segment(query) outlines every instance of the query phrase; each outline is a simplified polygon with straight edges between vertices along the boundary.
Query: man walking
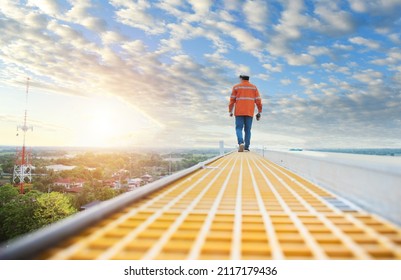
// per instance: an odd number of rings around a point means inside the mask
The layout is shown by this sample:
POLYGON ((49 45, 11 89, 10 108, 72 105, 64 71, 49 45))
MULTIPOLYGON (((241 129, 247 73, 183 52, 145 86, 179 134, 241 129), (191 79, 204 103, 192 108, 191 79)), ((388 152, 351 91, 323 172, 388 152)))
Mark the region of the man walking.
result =
POLYGON ((233 87, 229 105, 229 113, 231 118, 233 116, 232 112, 235 104, 235 109, 234 116, 235 114, 236 133, 239 147, 238 151, 241 152, 245 151, 249 151, 250 142, 251 136, 251 130, 254 113, 256 104, 258 111, 256 118, 258 122, 261 115, 262 109, 262 105, 261 98, 258 91, 257 87, 249 82, 249 76, 241 75, 239 77, 241 82, 233 87), (244 140, 243 133, 243 129, 245 133, 245 138, 244 140))

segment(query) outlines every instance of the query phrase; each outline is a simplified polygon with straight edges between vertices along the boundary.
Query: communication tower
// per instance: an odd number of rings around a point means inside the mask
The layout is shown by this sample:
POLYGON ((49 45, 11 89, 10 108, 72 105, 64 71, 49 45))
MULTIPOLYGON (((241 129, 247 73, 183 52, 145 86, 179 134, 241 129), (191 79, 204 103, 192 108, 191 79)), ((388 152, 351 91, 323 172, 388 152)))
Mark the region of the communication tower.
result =
POLYGON ((29 78, 27 78, 26 89, 25 112, 24 117, 24 121, 23 125, 17 126, 17 137, 19 134, 19 130, 21 130, 23 135, 23 144, 21 150, 17 150, 16 157, 13 174, 13 184, 20 187, 20 193, 24 193, 24 184, 32 182, 32 166, 30 162, 31 153, 27 150, 25 144, 26 136, 26 132, 29 130, 33 131, 33 126, 27 126, 27 108, 28 100, 29 82, 29 78))

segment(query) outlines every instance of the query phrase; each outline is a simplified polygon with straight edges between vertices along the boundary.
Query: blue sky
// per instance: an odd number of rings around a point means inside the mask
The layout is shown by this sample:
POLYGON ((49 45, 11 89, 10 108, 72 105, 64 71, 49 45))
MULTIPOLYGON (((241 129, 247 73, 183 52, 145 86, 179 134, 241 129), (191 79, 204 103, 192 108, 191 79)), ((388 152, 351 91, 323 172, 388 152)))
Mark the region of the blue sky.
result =
POLYGON ((401 131, 401 12, 401 0, 321 0, 317 1, 287 0, 266 1, 256 0, 195 1, 171 0, 149 1, 28 0, 24 1, 2 1, 0 12, 0 145, 19 145, 22 140, 15 135, 16 126, 23 121, 26 77, 30 78, 28 117, 35 130, 28 135, 27 144, 34 146, 124 146, 217 147, 218 141, 224 140, 227 146, 235 146, 233 119, 228 117, 227 110, 228 98, 239 74, 248 74, 262 95, 264 107, 262 121, 254 122, 252 146, 319 148, 400 147, 401 131))

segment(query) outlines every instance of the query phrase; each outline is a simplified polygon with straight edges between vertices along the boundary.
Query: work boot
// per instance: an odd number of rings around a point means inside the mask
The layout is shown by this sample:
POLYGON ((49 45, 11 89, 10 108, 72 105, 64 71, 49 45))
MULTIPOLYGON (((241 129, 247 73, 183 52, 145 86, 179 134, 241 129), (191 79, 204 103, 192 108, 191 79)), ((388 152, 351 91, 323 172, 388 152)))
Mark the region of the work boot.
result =
POLYGON ((239 152, 243 152, 244 150, 244 144, 243 143, 239 145, 238 153, 239 152))

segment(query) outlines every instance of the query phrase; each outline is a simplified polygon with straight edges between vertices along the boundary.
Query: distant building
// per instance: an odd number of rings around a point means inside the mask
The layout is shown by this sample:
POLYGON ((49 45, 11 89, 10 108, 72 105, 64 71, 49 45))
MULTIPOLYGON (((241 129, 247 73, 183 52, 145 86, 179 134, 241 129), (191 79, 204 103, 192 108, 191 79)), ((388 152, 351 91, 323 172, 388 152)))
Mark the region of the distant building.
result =
POLYGON ((133 178, 128 180, 128 186, 129 190, 132 190, 141 186, 141 183, 144 181, 140 178, 133 178))
MULTIPOLYGON (((72 170, 78 166, 70 166, 59 164, 55 164, 57 165, 50 165, 45 167, 46 169, 55 171, 56 172, 68 170, 72 170)), ((92 171, 96 170, 96 168, 93 168, 85 167, 85 169, 92 171)))
POLYGON ((59 178, 61 179, 57 179, 54 183, 54 185, 65 187, 66 189, 77 188, 83 188, 85 181, 84 179, 79 179, 63 178, 59 178))
POLYGON ((152 182, 153 181, 153 177, 151 175, 147 174, 146 174, 142 176, 141 175, 141 179, 146 183, 152 182))
POLYGON ((123 187, 123 184, 118 180, 114 181, 113 180, 112 187, 115 189, 119 189, 123 187))
POLYGON ((129 174, 129 170, 123 169, 121 169, 116 172, 112 174, 112 177, 118 177, 124 175, 129 174))
POLYGON ((45 167, 46 169, 55 171, 55 172, 67 170, 71 170, 77 167, 75 166, 70 166, 59 164, 55 165, 50 165, 45 167))
POLYGON ((71 188, 67 188, 65 191, 69 193, 78 193, 82 192, 83 188, 84 187, 69 187, 71 188))
POLYGON ((109 179, 107 180, 99 181, 101 182, 103 186, 107 187, 111 187, 114 188, 115 186, 115 181, 113 179, 109 179))

